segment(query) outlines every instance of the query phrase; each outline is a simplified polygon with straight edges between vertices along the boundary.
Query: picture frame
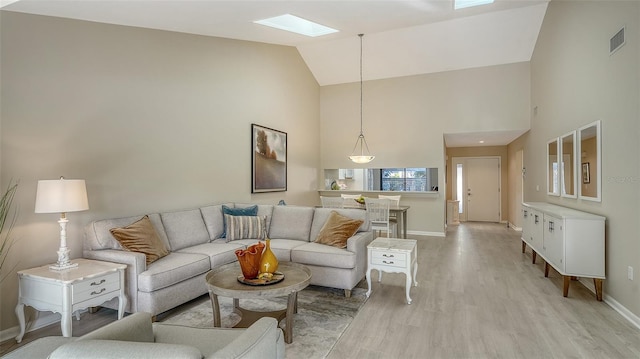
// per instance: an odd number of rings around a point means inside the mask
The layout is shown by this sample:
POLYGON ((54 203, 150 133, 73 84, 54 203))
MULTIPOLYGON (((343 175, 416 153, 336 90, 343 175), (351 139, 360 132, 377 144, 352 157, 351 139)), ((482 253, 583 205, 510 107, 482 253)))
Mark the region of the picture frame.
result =
POLYGON ((590 166, 589 162, 584 162, 586 163, 582 163, 582 183, 585 184, 589 184, 590 182, 590 166))
POLYGON ((252 123, 251 128, 251 162, 252 184, 251 193, 274 192, 283 191, 287 191, 287 134, 288 133, 252 123))

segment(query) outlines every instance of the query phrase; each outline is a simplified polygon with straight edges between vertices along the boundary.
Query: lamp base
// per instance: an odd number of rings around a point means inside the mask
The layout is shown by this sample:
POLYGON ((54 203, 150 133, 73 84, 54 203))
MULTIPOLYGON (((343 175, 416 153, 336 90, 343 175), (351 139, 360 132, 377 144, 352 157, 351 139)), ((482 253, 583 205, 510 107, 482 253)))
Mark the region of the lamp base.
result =
POLYGON ((57 252, 58 256, 58 260, 56 264, 50 266, 49 268, 52 270, 57 270, 57 271, 69 269, 77 267, 79 263, 72 263, 69 258, 70 251, 65 245, 59 248, 57 252))
POLYGON ((75 268, 78 267, 78 263, 75 263, 69 262, 67 263, 58 263, 49 266, 49 269, 58 271, 75 268))

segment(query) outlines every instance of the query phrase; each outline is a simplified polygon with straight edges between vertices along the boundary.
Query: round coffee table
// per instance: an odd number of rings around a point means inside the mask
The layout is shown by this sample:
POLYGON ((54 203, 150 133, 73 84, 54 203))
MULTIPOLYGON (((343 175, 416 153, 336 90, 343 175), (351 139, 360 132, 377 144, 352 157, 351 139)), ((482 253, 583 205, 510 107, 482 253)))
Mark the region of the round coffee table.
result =
POLYGON ((238 262, 219 267, 207 273, 206 280, 213 310, 213 327, 221 327, 221 322, 218 296, 233 298, 234 311, 241 316, 241 321, 233 327, 240 328, 246 328, 262 317, 268 316, 277 319, 279 324, 282 319, 286 319, 284 331, 286 343, 292 343, 293 325, 293 314, 297 313, 297 293, 309 285, 311 274, 309 268, 300 264, 289 262, 279 262, 278 271, 284 274, 285 278, 280 282, 269 285, 254 286, 240 283, 237 279, 242 273, 238 262), (274 297, 288 296, 287 309, 268 312, 253 311, 240 307, 238 299, 244 299, 274 297))

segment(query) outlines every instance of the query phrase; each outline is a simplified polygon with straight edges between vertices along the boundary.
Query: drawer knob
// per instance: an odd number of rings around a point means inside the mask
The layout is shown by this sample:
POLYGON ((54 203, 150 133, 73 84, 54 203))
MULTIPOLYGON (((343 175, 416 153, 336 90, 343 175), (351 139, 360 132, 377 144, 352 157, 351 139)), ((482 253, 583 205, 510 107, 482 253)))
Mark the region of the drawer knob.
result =
POLYGON ((389 262, 383 260, 383 263, 386 264, 394 264, 394 262, 393 261, 389 261, 389 262))
POLYGON ((96 292, 97 291, 93 291, 92 290, 91 295, 97 295, 103 293, 106 289, 107 288, 102 288, 100 291, 96 292))
POLYGON ((100 285, 106 282, 106 279, 102 279, 101 281, 97 283, 98 282, 93 282, 89 285, 93 286, 100 285))
POLYGON ((383 254, 383 257, 392 258, 394 258, 394 255, 393 254, 389 255, 387 254, 383 254))

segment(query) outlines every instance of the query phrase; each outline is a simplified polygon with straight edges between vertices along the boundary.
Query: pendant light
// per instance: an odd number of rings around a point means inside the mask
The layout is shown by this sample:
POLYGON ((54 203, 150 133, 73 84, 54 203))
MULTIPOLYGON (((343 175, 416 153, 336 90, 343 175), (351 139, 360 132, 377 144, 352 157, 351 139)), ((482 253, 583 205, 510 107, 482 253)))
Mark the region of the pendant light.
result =
POLYGON ((360 38, 360 133, 353 148, 352 153, 349 157, 354 163, 363 164, 371 162, 376 156, 371 155, 365 138, 363 132, 363 87, 362 64, 362 39, 365 34, 357 34, 360 38), (360 155, 356 154, 356 150, 359 146, 360 150, 360 155), (364 150, 366 147, 366 155, 364 150))

